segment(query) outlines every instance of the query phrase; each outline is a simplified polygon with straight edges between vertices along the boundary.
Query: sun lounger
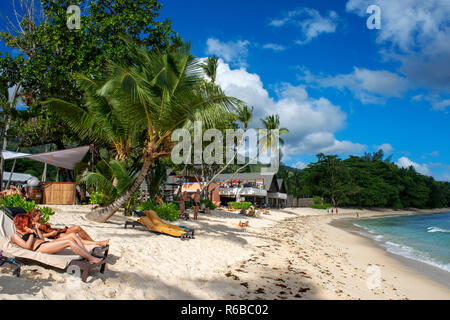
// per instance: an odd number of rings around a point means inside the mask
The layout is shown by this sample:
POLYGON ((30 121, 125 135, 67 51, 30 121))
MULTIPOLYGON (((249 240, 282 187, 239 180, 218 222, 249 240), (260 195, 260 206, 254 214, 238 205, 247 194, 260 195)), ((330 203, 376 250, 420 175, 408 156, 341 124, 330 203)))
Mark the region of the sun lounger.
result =
POLYGON ((59 269, 67 269, 68 272, 73 274, 79 270, 82 281, 86 282, 90 270, 100 266, 100 273, 104 273, 109 249, 109 245, 101 247, 95 246, 85 246, 89 249, 91 249, 91 255, 102 258, 102 261, 96 264, 91 264, 85 259, 73 253, 71 250, 67 249, 55 254, 48 254, 25 249, 11 242, 11 237, 16 231, 11 217, 12 217, 19 213, 23 213, 23 208, 4 207, 0 207, 0 250, 2 250, 4 255, 11 258, 29 260, 59 269))
POLYGON ((156 213, 152 210, 145 210, 144 212, 146 216, 141 218, 137 221, 126 221, 124 226, 125 230, 129 225, 133 227, 142 225, 146 227, 150 230, 157 233, 161 233, 173 236, 178 237, 183 240, 186 239, 194 239, 194 229, 183 228, 170 224, 166 223, 160 219, 156 213))

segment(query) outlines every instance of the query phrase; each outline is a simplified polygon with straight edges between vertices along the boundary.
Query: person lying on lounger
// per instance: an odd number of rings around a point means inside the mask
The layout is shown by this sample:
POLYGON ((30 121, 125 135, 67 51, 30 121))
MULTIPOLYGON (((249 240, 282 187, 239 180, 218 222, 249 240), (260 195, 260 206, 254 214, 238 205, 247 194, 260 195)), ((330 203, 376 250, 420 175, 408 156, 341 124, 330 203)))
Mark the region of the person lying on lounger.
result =
POLYGON ((42 233, 44 238, 59 239, 65 238, 69 235, 77 235, 78 237, 84 245, 95 245, 104 246, 108 244, 109 240, 99 241, 94 241, 81 227, 77 225, 72 227, 58 228, 52 228, 50 224, 46 223, 44 224, 40 222, 42 218, 41 212, 36 208, 29 211, 27 215, 31 218, 32 224, 38 227, 42 233))
POLYGON ((24 214, 17 214, 14 219, 13 222, 16 228, 16 232, 12 235, 11 240, 14 243, 25 249, 43 253, 52 254, 59 252, 66 248, 70 248, 74 253, 84 258, 94 264, 101 262, 103 259, 90 255, 78 237, 73 233, 64 238, 48 241, 45 240, 39 228, 33 226, 32 222, 29 216, 24 214))

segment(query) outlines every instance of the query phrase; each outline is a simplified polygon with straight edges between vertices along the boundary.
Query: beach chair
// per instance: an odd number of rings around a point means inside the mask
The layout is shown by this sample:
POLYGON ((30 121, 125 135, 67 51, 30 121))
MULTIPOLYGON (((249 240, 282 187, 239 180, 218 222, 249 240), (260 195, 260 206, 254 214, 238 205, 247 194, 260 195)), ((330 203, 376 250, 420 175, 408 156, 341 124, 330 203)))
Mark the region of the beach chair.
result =
POLYGON ((16 231, 13 221, 14 216, 20 213, 27 213, 23 208, 13 207, 0 207, 0 251, 16 263, 16 259, 35 262, 66 271, 71 274, 79 272, 82 281, 86 282, 88 276, 90 271, 95 268, 100 267, 100 273, 104 273, 106 265, 106 258, 108 255, 109 245, 101 247, 97 246, 85 246, 91 250, 90 254, 103 260, 96 264, 91 264, 85 259, 73 253, 71 250, 67 249, 55 254, 48 254, 25 249, 11 242, 11 237, 16 231))
POLYGON ((152 232, 165 234, 176 237, 179 237, 181 240, 194 239, 194 229, 190 229, 185 227, 181 227, 174 225, 166 223, 159 218, 156 212, 152 210, 144 210, 145 216, 141 217, 136 221, 126 221, 124 226, 125 230, 128 226, 136 227, 137 226, 144 226, 148 228, 152 232))

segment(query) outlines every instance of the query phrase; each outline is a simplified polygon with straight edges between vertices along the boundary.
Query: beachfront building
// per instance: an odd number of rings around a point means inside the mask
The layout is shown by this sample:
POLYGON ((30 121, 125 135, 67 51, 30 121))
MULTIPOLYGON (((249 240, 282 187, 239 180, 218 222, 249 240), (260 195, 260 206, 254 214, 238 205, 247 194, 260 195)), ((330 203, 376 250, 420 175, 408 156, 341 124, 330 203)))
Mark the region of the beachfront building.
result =
POLYGON ((16 173, 4 172, 3 175, 3 189, 5 189, 9 188, 8 182, 10 182, 10 184, 15 185, 21 184, 22 185, 26 183, 29 179, 34 178, 36 178, 34 176, 30 174, 20 173, 16 173))
POLYGON ((253 203, 260 208, 264 205, 277 208, 286 206, 287 196, 285 186, 282 179, 277 179, 276 174, 246 173, 241 173, 237 174, 221 174, 213 181, 219 185, 220 202, 224 205, 231 201, 241 202, 242 201, 248 201, 253 203))

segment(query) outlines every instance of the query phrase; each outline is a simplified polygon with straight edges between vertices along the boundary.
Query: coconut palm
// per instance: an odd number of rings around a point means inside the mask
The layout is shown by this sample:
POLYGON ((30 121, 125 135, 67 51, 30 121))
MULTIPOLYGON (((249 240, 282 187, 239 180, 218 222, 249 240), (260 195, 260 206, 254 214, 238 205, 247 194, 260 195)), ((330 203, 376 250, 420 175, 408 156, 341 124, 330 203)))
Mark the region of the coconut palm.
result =
POLYGON ((207 76, 211 79, 211 83, 215 83, 217 70, 218 64, 218 57, 216 56, 211 56, 213 57, 208 57, 206 63, 203 63, 201 66, 207 76))
MULTIPOLYGON (((156 49, 150 50, 145 47, 140 47, 128 36, 121 37, 127 45, 128 56, 125 62, 109 62, 107 77, 95 85, 95 94, 106 100, 111 108, 111 112, 102 124, 118 119, 136 132, 142 132, 142 157, 143 163, 138 175, 131 186, 121 196, 108 206, 91 212, 87 217, 93 221, 105 222, 136 192, 142 183, 152 163, 158 158, 168 156, 173 148, 171 136, 176 129, 186 126, 196 120, 202 121, 205 127, 213 127, 216 122, 221 120, 227 113, 233 111, 240 101, 234 98, 226 96, 220 88, 203 80, 201 63, 190 54, 190 43, 170 48, 164 53, 156 49)), ((83 120, 75 130, 79 132, 82 128, 83 120)), ((91 131, 101 130, 91 126, 91 131)), ((92 123, 87 119, 88 127, 92 123)), ((104 128, 109 128, 107 123, 104 128)))
POLYGON ((133 173, 127 170, 125 162, 113 159, 109 163, 104 160, 98 162, 94 172, 86 171, 81 174, 77 180, 78 183, 84 183, 88 189, 94 189, 104 194, 111 202, 126 191, 134 181, 134 177, 133 173))
POLYGON ((248 125, 252 120, 253 115, 253 111, 254 107, 249 108, 247 105, 244 105, 238 108, 236 113, 237 115, 237 120, 242 123, 243 127, 244 127, 244 131, 247 131, 248 125))
POLYGON ((273 148, 275 152, 278 148, 278 144, 276 142, 277 138, 280 146, 284 146, 284 140, 280 136, 280 135, 289 133, 289 130, 286 128, 280 128, 280 124, 279 115, 278 114, 274 115, 269 115, 264 119, 260 119, 264 127, 259 129, 259 137, 258 146, 262 152, 273 148), (278 130, 278 133, 275 131, 278 130))
POLYGON ((94 144, 100 144, 105 145, 112 149, 116 155, 116 159, 126 161, 136 143, 137 135, 136 127, 129 122, 127 117, 122 117, 115 113, 113 104, 117 102, 106 97, 99 95, 98 92, 102 85, 102 81, 96 81, 89 77, 78 74, 75 77, 79 86, 84 92, 85 104, 81 106, 55 98, 51 98, 43 103, 52 111, 59 115, 75 134, 76 134, 83 140, 87 140, 94 144))

